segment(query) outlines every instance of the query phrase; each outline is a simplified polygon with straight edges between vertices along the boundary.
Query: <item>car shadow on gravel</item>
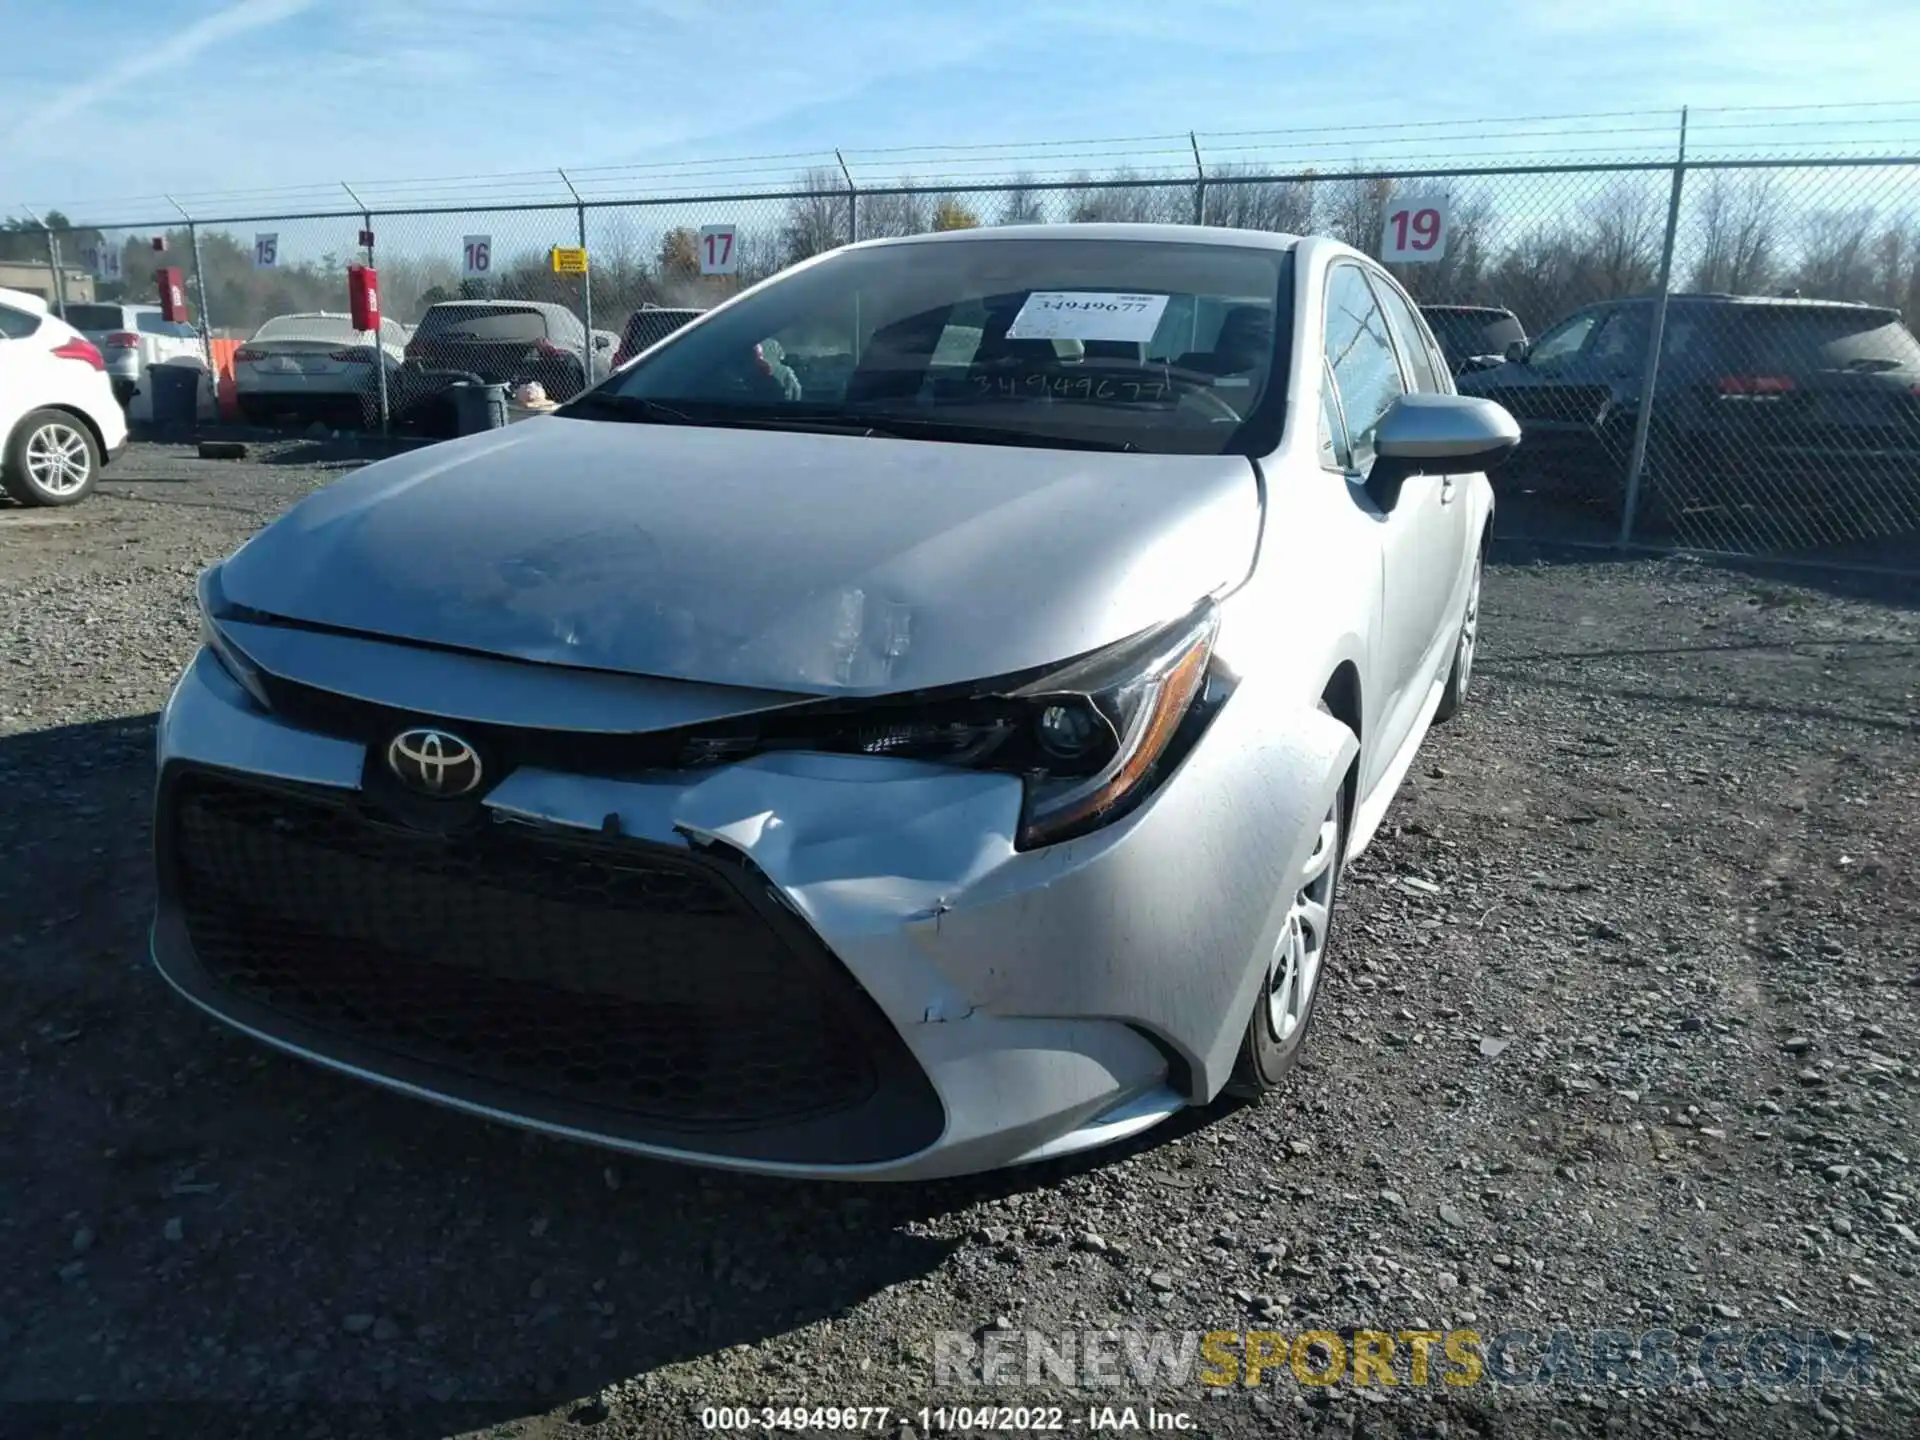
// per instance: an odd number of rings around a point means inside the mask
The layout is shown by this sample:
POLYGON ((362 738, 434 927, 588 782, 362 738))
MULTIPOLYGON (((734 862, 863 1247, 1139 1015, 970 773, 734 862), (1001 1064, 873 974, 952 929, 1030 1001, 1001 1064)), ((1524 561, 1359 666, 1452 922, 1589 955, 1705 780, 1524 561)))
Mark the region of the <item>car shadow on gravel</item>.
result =
MULTIPOLYGON (((0 1188, 0 1225, 10 1237, 0 1282, 0 1402, 168 1399, 229 1404, 343 1402, 426 1407, 382 1422, 385 1434, 425 1436, 527 1416, 680 1361, 726 1366, 733 1348, 760 1344, 715 1403, 780 1391, 781 1372, 762 1344, 939 1271, 959 1242, 933 1234, 928 1220, 1114 1159, 1117 1152, 978 1178, 911 1186, 835 1186, 697 1171, 544 1139, 395 1096, 272 1051, 211 1021, 171 991, 147 962, 153 715, 0 737, 0 853, 0 1035, 11 1127, 0 1127, 0 1171, 34 1183, 0 1188)), ((1167 1140, 1167 1127, 1117 1153, 1167 1140)), ((1198 1114, 1171 1122, 1177 1132, 1206 1122, 1198 1114)))

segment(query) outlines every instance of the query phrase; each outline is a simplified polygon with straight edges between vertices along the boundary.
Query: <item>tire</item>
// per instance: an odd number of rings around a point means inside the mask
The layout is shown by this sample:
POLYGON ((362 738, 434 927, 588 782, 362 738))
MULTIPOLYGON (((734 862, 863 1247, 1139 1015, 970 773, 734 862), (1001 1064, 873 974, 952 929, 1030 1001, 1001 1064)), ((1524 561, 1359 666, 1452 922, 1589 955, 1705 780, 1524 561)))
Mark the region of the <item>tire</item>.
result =
POLYGON ((1465 610, 1451 666, 1443 692, 1433 716, 1434 723, 1444 723, 1452 719, 1464 705, 1468 696, 1477 643, 1478 618, 1484 562, 1484 548, 1476 556, 1465 610))
POLYGON ((7 493, 22 504, 37 506, 65 506, 77 503, 94 489, 102 464, 99 446, 86 423, 70 413, 51 409, 31 411, 15 428, 0 459, 0 479, 7 493))
POLYGON ((1222 1089, 1226 1095, 1257 1103, 1282 1084, 1302 1054, 1325 982, 1328 947, 1332 936, 1346 839, 1352 774, 1341 785, 1322 821, 1309 864, 1309 879, 1299 892, 1281 932, 1274 963, 1256 999, 1232 1074, 1222 1089), (1305 996, 1279 994, 1281 985, 1302 973, 1301 961, 1310 957, 1305 996), (1318 944, 1313 947, 1313 909, 1302 909, 1308 900, 1318 911, 1318 944))

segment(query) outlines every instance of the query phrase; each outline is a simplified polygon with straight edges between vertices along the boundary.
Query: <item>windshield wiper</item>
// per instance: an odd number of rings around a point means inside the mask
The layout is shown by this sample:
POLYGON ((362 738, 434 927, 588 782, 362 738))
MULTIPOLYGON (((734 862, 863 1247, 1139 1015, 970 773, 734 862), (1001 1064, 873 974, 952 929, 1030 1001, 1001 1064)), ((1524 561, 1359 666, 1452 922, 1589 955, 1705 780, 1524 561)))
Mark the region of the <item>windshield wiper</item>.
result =
POLYGON ((1140 447, 1132 440, 1109 440, 970 423, 886 413, 873 433, 897 437, 1037 448, 1048 448, 1117 453, 1139 453, 1140 447))
POLYGON ((706 423, 676 408, 648 398, 590 390, 562 406, 557 413, 564 416, 583 418, 602 418, 638 423, 656 423, 697 425, 706 423))

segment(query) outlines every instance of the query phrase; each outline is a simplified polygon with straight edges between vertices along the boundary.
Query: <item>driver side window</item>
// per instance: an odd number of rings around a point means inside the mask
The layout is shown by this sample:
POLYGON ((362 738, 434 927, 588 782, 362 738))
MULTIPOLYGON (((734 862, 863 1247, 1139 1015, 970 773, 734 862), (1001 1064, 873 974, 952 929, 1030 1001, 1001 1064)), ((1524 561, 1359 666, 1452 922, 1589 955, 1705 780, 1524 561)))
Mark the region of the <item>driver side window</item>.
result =
POLYGON ((1572 317, 1549 330, 1534 343, 1527 356, 1527 364, 1537 367, 1563 364, 1580 352, 1603 317, 1602 312, 1590 312, 1572 317))
POLYGON ((1379 422, 1390 407, 1406 390, 1384 316, 1362 271, 1350 264, 1340 264, 1330 270, 1325 296, 1324 345, 1345 422, 1349 466, 1356 471, 1368 468, 1373 458, 1372 441, 1379 422))

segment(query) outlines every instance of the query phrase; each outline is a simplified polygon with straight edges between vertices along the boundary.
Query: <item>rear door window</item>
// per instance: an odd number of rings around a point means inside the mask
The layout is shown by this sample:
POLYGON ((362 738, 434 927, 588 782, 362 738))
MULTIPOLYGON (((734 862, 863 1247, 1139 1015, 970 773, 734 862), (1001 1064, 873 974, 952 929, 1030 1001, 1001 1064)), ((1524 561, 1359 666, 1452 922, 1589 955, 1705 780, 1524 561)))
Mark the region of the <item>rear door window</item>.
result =
POLYGON ((1394 286, 1377 275, 1367 277, 1372 283, 1398 349, 1412 378, 1414 390, 1425 393, 1446 393, 1446 388, 1438 377, 1426 331, 1418 319, 1411 304, 1394 286))
POLYGON ((121 330, 126 327, 122 307, 118 305, 90 304, 69 304, 66 308, 65 317, 68 323, 80 331, 97 333, 121 330))
POLYGON ((1837 370, 1864 373, 1920 373, 1920 343, 1890 311, 1873 309, 1794 308, 1753 306, 1742 311, 1728 328, 1727 346, 1736 365, 1799 372, 1837 370))
POLYGON ((1325 350, 1337 387, 1353 467, 1363 468, 1371 463, 1373 435, 1389 407, 1406 391, 1385 318, 1363 273, 1353 264, 1339 264, 1330 271, 1326 290, 1325 350))
POLYGON ((35 334, 41 326, 41 316, 0 304, 0 339, 25 339, 35 334))

